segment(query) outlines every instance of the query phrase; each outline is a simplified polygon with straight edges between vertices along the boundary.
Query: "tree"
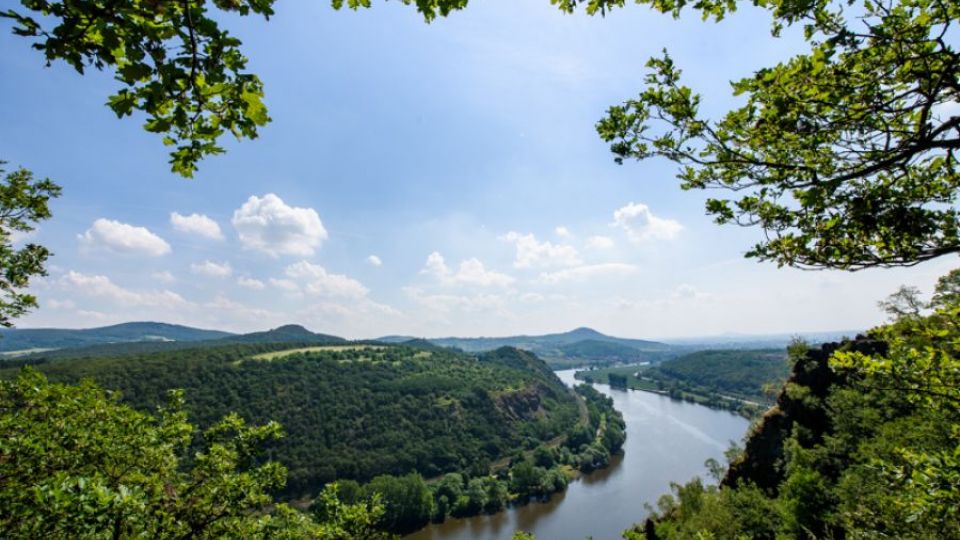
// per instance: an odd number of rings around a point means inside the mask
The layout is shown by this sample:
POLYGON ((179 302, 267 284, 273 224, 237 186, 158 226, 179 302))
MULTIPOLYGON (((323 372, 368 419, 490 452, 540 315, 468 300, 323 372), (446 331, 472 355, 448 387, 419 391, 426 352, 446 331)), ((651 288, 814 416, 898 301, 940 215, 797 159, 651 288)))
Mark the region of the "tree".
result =
MULTIPOLYGON (((33 277, 46 275, 44 264, 50 254, 48 248, 30 243, 18 249, 13 247, 14 234, 24 234, 33 231, 36 222, 48 219, 51 215, 48 205, 50 199, 60 196, 61 188, 48 179, 36 180, 32 172, 23 168, 7 174, 0 185, 0 326, 12 327, 12 320, 23 315, 31 308, 37 306, 36 297, 22 291, 33 277)), ((5 174, 5 161, 0 161, 0 177, 5 174)))
MULTIPOLYGON (((224 14, 272 16, 274 0, 216 0, 210 3, 194 0, 94 0, 82 2, 63 2, 55 0, 20 0, 22 9, 5 9, 0 16, 14 21, 13 33, 31 40, 33 48, 42 53, 48 66, 57 61, 64 61, 82 75, 89 68, 112 70, 121 88, 106 100, 110 108, 121 118, 138 112, 146 115, 145 130, 163 135, 163 144, 175 147, 170 156, 172 172, 192 178, 201 159, 224 151, 218 140, 226 134, 242 139, 254 139, 270 119, 263 101, 263 84, 257 75, 246 71, 247 59, 240 50, 242 42, 220 26, 224 14)), ((401 0, 407 4, 415 4, 427 21, 465 6, 467 0, 401 0)), ((369 7, 371 0, 331 0, 334 9, 369 7)))
POLYGON ((330 520, 315 524, 307 516, 273 500, 269 492, 283 486, 286 468, 275 462, 261 461, 260 450, 265 442, 281 436, 280 425, 247 426, 239 416, 229 415, 197 438, 193 427, 186 419, 182 392, 171 392, 169 403, 154 417, 118 403, 118 394, 105 392, 89 380, 76 386, 51 384, 41 374, 28 368, 15 380, 0 381, 0 536, 7 538, 188 538, 318 538, 336 540, 382 538, 365 534, 383 512, 379 504, 344 506, 336 501, 335 489, 322 493, 330 520), (198 442, 190 459, 185 459, 192 442, 198 442))
MULTIPOLYGON (((796 267, 858 269, 880 266, 909 266, 945 254, 960 252, 960 224, 955 206, 960 185, 955 152, 960 146, 960 116, 949 109, 960 100, 960 56, 948 36, 960 14, 958 3, 932 0, 865 1, 855 9, 848 8, 849 3, 760 0, 754 3, 771 11, 775 36, 787 25, 802 24, 810 51, 732 83, 733 93, 746 102, 717 120, 706 119, 700 112, 701 97, 680 82, 681 73, 667 53, 649 61, 648 87, 636 98, 612 108, 596 128, 603 139, 609 142, 618 159, 664 157, 681 165, 678 176, 684 189, 718 188, 737 194, 735 199, 709 199, 706 210, 719 222, 761 227, 767 237, 747 252, 747 256, 796 267)), ((719 19, 736 8, 736 2, 708 1, 692 4, 705 17, 719 19)), ((678 17, 687 0, 637 0, 678 17)), ((588 5, 624 5, 624 1, 593 0, 588 5)))

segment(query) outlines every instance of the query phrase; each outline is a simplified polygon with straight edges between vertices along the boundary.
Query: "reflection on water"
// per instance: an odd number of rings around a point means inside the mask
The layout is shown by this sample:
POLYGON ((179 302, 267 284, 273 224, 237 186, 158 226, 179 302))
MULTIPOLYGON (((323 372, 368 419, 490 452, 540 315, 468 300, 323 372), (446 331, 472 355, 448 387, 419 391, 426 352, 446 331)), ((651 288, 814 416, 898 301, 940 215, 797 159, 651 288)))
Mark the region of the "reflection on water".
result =
MULTIPOLYGON (((599 540, 620 538, 620 532, 645 516, 644 503, 654 504, 659 496, 669 491, 670 482, 681 482, 705 473, 703 462, 710 457, 722 460, 723 451, 731 440, 741 440, 749 423, 739 416, 689 403, 674 401, 664 396, 638 391, 614 390, 605 385, 596 385, 597 389, 612 397, 618 410, 624 414, 628 435, 623 454, 614 458, 608 468, 594 472, 570 484, 567 490, 542 503, 533 503, 490 515, 461 519, 449 519, 442 524, 432 525, 408 536, 404 540, 490 540, 509 539, 515 530, 533 531, 539 540, 581 540, 590 535, 599 540)), ((556 373, 568 385, 574 384, 573 369, 556 373)))

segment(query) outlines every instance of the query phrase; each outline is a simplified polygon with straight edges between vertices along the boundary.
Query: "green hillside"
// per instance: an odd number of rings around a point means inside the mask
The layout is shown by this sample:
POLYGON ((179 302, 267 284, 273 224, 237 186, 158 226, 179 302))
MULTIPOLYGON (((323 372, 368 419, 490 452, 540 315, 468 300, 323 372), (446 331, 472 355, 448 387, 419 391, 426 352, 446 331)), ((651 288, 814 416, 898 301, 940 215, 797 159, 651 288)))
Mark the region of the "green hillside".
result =
POLYGON ((105 327, 85 329, 0 329, 0 352, 23 351, 34 349, 55 349, 124 342, 190 342, 219 339, 232 336, 229 332, 199 329, 178 325, 154 322, 132 322, 105 327))
MULTIPOLYGON (((381 474, 404 474, 414 470, 427 477, 462 470, 481 471, 499 459, 521 449, 529 449, 567 433, 578 424, 579 414, 575 398, 538 358, 521 350, 503 349, 475 356, 442 349, 428 350, 404 346, 333 346, 266 358, 262 353, 300 347, 301 345, 235 344, 106 358, 64 360, 37 365, 52 381, 73 382, 88 376, 106 388, 122 391, 124 402, 147 412, 164 403, 168 389, 184 388, 190 417, 203 427, 234 411, 253 424, 280 421, 287 436, 268 450, 270 456, 290 468, 286 492, 288 496, 312 495, 325 483, 341 477, 365 481, 381 474)), ((19 370, 10 368, 0 371, 2 378, 13 378, 19 370)))
MULTIPOLYGON (((581 327, 568 332, 542 335, 526 335, 499 337, 462 338, 458 337, 428 338, 428 341, 439 346, 456 348, 468 352, 480 352, 492 350, 501 347, 513 347, 530 351, 544 359, 553 369, 559 369, 590 364, 606 364, 618 362, 643 360, 655 362, 674 357, 684 349, 653 341, 615 337, 606 335, 590 328, 581 327)), ((376 340, 386 343, 400 343, 415 339, 407 336, 385 336, 376 340)))

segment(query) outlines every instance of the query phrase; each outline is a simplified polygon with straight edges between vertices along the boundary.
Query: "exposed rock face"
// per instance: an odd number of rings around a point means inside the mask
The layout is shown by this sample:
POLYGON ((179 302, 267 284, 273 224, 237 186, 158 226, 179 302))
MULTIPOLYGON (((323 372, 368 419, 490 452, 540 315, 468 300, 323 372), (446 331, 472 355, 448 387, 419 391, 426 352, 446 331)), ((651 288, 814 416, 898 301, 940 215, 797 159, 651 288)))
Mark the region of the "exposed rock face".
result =
POLYGON ((541 395, 549 391, 549 389, 539 384, 535 384, 522 390, 500 394, 495 400, 498 408, 505 417, 512 421, 517 420, 528 420, 542 416, 546 413, 542 408, 542 404, 541 395))
POLYGON ((859 337, 852 341, 825 344, 818 349, 812 349, 794 365, 792 372, 774 407, 767 411, 754 431, 749 435, 742 458, 732 464, 720 485, 733 486, 743 482, 753 483, 772 494, 776 494, 779 485, 784 479, 783 462, 785 445, 795 428, 802 427, 803 446, 813 445, 822 441, 824 436, 832 431, 828 412, 822 405, 832 386, 843 382, 844 375, 829 368, 829 358, 839 349, 856 351, 866 354, 886 355, 887 349, 886 343, 859 337), (798 387, 799 391, 789 392, 791 386, 798 387))

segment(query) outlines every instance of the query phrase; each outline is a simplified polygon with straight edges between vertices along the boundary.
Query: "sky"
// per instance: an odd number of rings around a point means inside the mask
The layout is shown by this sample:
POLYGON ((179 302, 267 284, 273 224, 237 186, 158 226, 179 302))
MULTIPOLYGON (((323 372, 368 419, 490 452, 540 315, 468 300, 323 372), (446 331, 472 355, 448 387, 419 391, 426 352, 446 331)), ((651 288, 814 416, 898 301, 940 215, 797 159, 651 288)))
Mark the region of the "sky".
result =
POLYGON ((337 12, 317 0, 279 0, 271 20, 229 17, 224 22, 243 42, 250 69, 263 79, 272 121, 254 141, 226 141, 227 154, 204 160, 194 180, 170 174, 165 146, 135 118, 120 120, 103 104, 117 86, 108 72, 79 75, 60 63, 50 67, 0 20, 0 158, 60 183, 65 192, 52 206, 54 216, 26 239, 52 248, 48 276, 31 284, 41 307, 17 322, 20 327, 91 327, 136 320, 152 320, 242 332, 296 323, 315 331, 357 338, 396 334, 432 337, 547 333, 588 326, 613 335, 642 338, 860 330, 884 321, 875 303, 905 283, 929 293, 937 277, 957 266, 956 258, 943 258, 908 269, 857 271, 798 271, 742 258, 761 237, 759 229, 715 225, 704 211, 705 193, 680 191, 673 164, 661 159, 617 165, 593 127, 607 109, 642 90, 646 59, 666 48, 684 72, 684 82, 704 96, 704 111, 715 117, 736 103, 728 83, 803 50, 796 32, 771 39, 767 13, 747 8, 716 25, 691 14, 678 20, 635 6, 601 17, 561 14, 545 0, 486 0, 429 25, 411 8, 396 2, 376 2, 371 10, 337 12))

